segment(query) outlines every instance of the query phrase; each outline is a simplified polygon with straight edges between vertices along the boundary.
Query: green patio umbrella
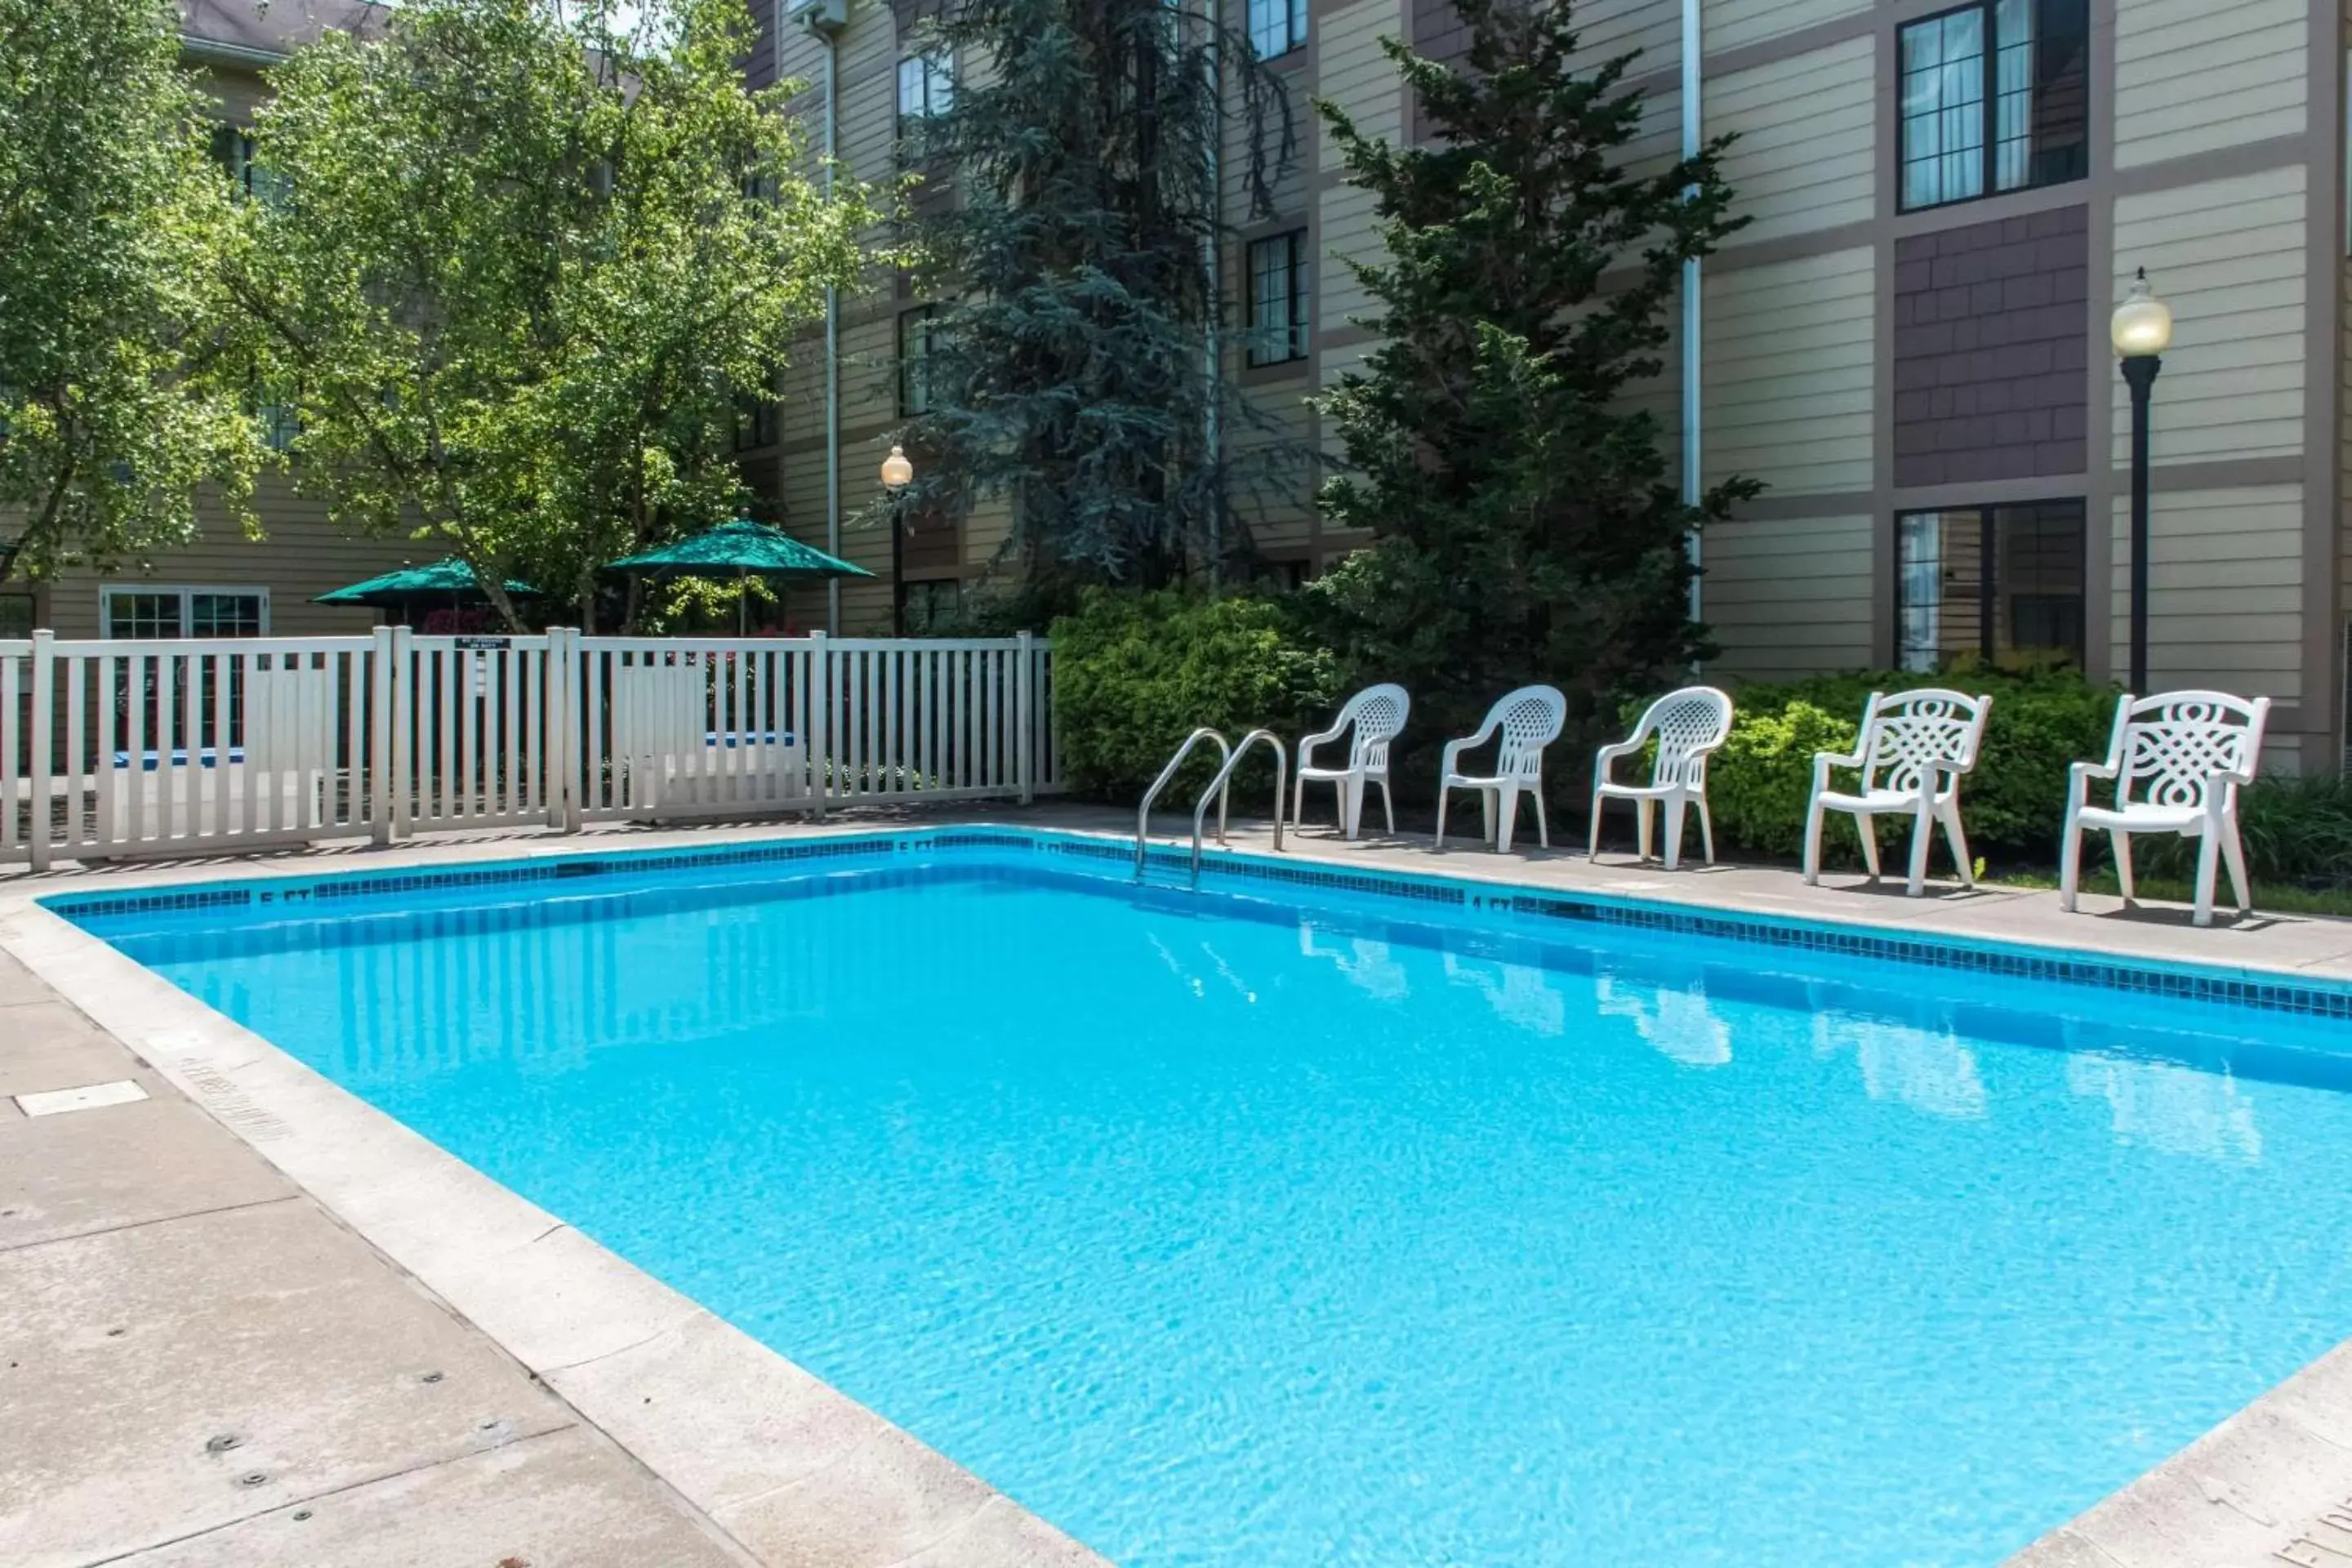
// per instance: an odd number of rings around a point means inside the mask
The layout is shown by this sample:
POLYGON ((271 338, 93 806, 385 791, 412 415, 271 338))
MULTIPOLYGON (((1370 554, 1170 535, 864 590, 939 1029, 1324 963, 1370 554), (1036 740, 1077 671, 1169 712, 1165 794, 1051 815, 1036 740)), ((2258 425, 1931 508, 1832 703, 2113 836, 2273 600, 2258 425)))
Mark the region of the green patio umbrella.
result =
MULTIPOLYGON (((654 578, 735 576, 740 584, 751 576, 775 579, 872 576, 867 571, 800 542, 778 528, 749 519, 736 519, 663 547, 608 563, 608 570, 636 572, 654 578)), ((739 636, 744 633, 748 596, 739 596, 739 636)))
MULTIPOLYGON (((453 606, 467 601, 487 599, 469 564, 454 555, 428 564, 407 566, 316 596, 312 602, 330 605, 404 609, 421 599, 448 599, 453 606)), ((525 582, 508 578, 503 584, 509 595, 535 596, 540 591, 525 582)))

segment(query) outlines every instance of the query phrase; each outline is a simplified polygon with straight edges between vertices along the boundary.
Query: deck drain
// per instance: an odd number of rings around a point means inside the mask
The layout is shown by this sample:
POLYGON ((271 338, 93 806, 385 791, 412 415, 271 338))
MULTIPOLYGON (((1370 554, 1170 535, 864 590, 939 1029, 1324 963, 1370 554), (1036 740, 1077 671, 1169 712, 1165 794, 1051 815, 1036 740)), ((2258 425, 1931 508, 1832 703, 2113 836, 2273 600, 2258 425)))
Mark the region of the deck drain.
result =
POLYGON ((296 1521, 306 1521, 313 1517, 311 1510, 306 1509, 295 1511, 290 1517, 296 1521))
POLYGON ((444 1380, 444 1373, 438 1371, 429 1371, 420 1375, 420 1382, 428 1384, 436 1384, 444 1380))
POLYGON ((269 1479, 266 1472, 252 1471, 238 1478, 238 1485, 248 1489, 260 1487, 268 1482, 269 1479))
POLYGON ((239 1447, 244 1439, 236 1434, 222 1434, 212 1437, 205 1444, 207 1453, 216 1454, 223 1453, 239 1447))

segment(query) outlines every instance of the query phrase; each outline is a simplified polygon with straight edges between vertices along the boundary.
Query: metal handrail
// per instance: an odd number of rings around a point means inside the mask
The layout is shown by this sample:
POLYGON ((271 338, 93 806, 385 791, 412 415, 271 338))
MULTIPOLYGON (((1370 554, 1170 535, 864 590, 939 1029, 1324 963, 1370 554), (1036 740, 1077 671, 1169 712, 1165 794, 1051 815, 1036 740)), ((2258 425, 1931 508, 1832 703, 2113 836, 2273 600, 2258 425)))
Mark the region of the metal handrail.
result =
MULTIPOLYGON (((1228 771, 1234 750, 1218 731, 1212 727, 1202 726, 1194 730, 1181 744, 1147 791, 1138 809, 1135 861, 1135 878, 1139 882, 1144 876, 1148 834, 1148 818, 1152 805, 1196 744, 1205 737, 1215 742, 1224 759, 1217 778, 1222 781, 1228 771)), ((1225 814, 1221 806, 1219 837, 1223 842, 1225 814)))
POLYGON ((1284 810, 1287 797, 1287 761, 1285 745, 1271 731, 1261 728, 1249 732, 1232 749, 1218 773, 1203 792, 1195 809, 1192 848, 1191 879, 1193 889, 1198 887, 1202 860, 1203 823, 1211 795, 1217 795, 1220 805, 1219 844, 1226 843, 1224 797, 1229 791, 1229 778, 1254 742, 1264 739, 1272 750, 1276 758, 1276 778, 1273 848, 1277 853, 1282 851, 1284 810))

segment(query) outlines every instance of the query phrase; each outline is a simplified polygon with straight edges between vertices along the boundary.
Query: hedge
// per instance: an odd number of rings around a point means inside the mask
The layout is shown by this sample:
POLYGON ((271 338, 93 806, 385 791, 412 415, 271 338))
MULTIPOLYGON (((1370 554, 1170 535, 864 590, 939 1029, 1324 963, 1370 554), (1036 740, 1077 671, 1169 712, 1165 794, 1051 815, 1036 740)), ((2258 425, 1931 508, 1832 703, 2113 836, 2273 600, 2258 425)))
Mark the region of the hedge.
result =
MULTIPOLYGON (((1746 686, 1734 692, 1738 713, 1730 738, 1710 764, 1707 793, 1718 838, 1752 854, 1792 858, 1801 851, 1816 751, 1852 752, 1869 693, 1939 685, 1993 697, 1992 708, 1977 768, 1961 787, 1964 822, 1973 853, 1990 861, 2045 867, 2057 860, 2071 763, 2105 757, 2117 692, 2064 670, 2005 671, 1977 667, 1937 674, 1886 671, 1839 674, 1784 684, 1746 686)), ((1842 859, 1859 851, 1849 818, 1832 816, 1829 844, 1842 859)), ((1882 847, 1895 842, 1882 830, 1882 847)))
MULTIPOLYGON (((1307 647, 1288 629, 1284 605, 1275 600, 1245 596, 1206 597, 1173 592, 1137 595, 1097 590, 1052 626, 1055 710, 1066 778, 1078 791, 1130 804, 1137 799, 1194 725, 1212 725, 1236 740, 1252 727, 1270 727, 1289 745, 1311 723, 1325 721, 1337 698, 1338 665, 1328 651, 1307 647)), ((1262 752, 1247 784, 1260 789, 1265 763, 1262 752)))

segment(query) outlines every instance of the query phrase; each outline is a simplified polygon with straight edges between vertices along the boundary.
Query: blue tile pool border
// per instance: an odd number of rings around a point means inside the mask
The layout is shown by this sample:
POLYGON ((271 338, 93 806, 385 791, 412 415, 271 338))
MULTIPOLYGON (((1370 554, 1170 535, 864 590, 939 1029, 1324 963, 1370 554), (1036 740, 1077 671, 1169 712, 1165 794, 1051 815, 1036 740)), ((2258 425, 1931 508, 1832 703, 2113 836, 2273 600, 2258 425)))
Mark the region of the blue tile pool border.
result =
MULTIPOLYGON (((2294 981, 2257 972, 2166 963, 2022 944, 1889 934, 1881 929, 1808 919, 1689 909, 1615 895, 1533 889, 1525 884, 1454 879, 1436 872, 1339 869, 1247 853, 1222 852, 1203 858, 1202 880, 1316 889, 1646 931, 2038 981, 2053 981, 2173 999, 2352 1021, 2352 984, 2294 981)), ((1131 865, 1133 847, 1109 839, 1050 830, 950 827, 861 832, 829 837, 664 849, 615 849, 396 872, 345 872, 115 894, 57 894, 37 900, 41 907, 68 921, 153 911, 334 904, 412 892, 647 873, 714 866, 876 858, 929 849, 998 849, 1131 865)), ((1190 856, 1157 847, 1147 854, 1148 871, 1189 878, 1190 856)))

